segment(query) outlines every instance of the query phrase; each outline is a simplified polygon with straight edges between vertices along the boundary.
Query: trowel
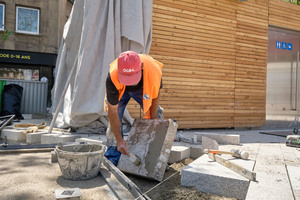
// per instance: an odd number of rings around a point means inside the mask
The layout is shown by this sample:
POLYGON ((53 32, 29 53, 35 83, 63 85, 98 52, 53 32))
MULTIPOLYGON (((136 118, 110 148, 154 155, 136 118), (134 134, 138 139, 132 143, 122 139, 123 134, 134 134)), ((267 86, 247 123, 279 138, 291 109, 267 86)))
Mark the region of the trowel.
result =
POLYGON ((137 166, 139 166, 141 162, 141 159, 133 153, 130 153, 130 157, 129 158, 132 163, 137 166))

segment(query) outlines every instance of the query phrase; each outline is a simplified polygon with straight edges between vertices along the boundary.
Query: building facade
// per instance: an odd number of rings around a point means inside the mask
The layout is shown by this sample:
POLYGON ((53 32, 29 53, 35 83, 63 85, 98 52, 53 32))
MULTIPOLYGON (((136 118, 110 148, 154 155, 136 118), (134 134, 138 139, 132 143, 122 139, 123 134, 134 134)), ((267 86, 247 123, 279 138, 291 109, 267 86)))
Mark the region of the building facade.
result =
MULTIPOLYGON (((289 117, 289 124, 293 121, 299 109, 298 87, 289 83, 296 80, 297 61, 293 61, 299 51, 300 16, 300 5, 282 0, 220 0, 216 1, 206 0, 153 0, 153 34, 150 55, 164 63, 163 72, 163 88, 161 92, 161 105, 164 109, 164 117, 177 120, 180 128, 221 128, 244 127, 258 127, 265 126, 268 121, 269 117, 289 117), (290 61, 278 60, 280 55, 290 54, 290 61), (276 49, 276 42, 286 45, 276 49), (272 57, 277 58, 276 65, 271 61, 272 57), (286 86, 279 92, 276 88, 286 86), (292 65, 295 71, 290 71, 292 65), (283 73, 286 78, 283 83, 283 73), (287 44, 292 44, 290 49, 287 44)), ((132 102, 129 107, 130 113, 135 117, 140 117, 140 110, 138 105, 132 102)))
POLYGON ((50 98, 50 92, 53 85, 53 69, 55 66, 56 59, 60 44, 64 25, 67 20, 74 1, 64 0, 0 0, 0 31, 3 35, 5 30, 11 31, 11 35, 0 41, 0 79, 12 79, 28 81, 40 81, 44 76, 48 81, 48 107, 51 103, 50 98))

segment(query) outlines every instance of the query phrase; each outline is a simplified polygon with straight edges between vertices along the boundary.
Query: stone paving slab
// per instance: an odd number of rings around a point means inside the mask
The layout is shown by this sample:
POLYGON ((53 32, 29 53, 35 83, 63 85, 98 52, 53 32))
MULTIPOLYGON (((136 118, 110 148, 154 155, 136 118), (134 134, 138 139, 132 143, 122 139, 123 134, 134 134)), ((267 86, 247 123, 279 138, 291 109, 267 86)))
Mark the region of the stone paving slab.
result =
POLYGON ((295 199, 296 200, 300 200, 300 166, 293 166, 287 165, 286 167, 287 169, 291 184, 293 192, 295 199))
POLYGON ((254 170, 256 172, 256 176, 257 182, 250 182, 250 184, 246 198, 247 200, 268 199, 285 200, 294 198, 287 174, 285 163, 280 144, 259 144, 259 150, 256 159, 256 164, 254 170))
MULTIPOLYGON (((222 196, 241 199, 245 199, 247 191, 249 184, 249 180, 231 170, 224 166, 218 163, 213 161, 205 154, 187 166, 182 169, 181 174, 181 185, 186 186, 191 186, 202 192, 214 194, 222 196)), ((255 162, 251 160, 231 159, 231 161, 251 171, 255 162)))
POLYGON ((178 125, 171 120, 162 120, 158 119, 152 120, 136 119, 133 124, 129 135, 127 139, 128 147, 129 151, 137 156, 142 160, 139 166, 134 165, 127 156, 123 155, 122 154, 118 164, 118 168, 123 171, 129 173, 157 180, 162 181, 170 154, 172 145, 174 140, 178 125))

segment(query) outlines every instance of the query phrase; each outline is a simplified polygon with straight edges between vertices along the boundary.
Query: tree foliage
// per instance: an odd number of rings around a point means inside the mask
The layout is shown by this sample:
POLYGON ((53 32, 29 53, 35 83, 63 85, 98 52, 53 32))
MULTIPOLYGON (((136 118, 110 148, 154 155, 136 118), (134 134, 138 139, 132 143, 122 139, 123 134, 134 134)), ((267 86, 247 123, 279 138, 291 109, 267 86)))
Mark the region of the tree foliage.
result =
MULTIPOLYGON (((10 36, 14 33, 13 32, 6 29, 3 30, 5 31, 0 32, 0 39, 3 41, 7 40, 9 36, 10 36)), ((5 28, 5 27, 3 24, 4 28, 5 28)))

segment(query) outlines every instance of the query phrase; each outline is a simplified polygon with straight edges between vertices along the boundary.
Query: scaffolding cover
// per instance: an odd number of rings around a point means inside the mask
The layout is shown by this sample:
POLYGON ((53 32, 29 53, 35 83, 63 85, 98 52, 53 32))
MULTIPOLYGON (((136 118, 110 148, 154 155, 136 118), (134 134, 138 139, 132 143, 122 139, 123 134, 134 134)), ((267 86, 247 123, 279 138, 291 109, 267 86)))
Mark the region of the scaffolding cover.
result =
POLYGON ((64 28, 63 36, 56 64, 55 77, 55 83, 52 92, 52 115, 55 112, 67 81, 70 72, 74 65, 76 68, 63 101, 63 105, 60 110, 55 126, 60 128, 75 127, 90 127, 95 128, 107 126, 106 113, 103 108, 105 93, 105 82, 109 69, 109 64, 118 57, 121 52, 128 50, 132 50, 138 53, 143 53, 148 54, 150 49, 152 36, 152 1, 146 0, 133 0, 127 1, 109 0, 84 0, 75 2, 69 18, 64 28))

